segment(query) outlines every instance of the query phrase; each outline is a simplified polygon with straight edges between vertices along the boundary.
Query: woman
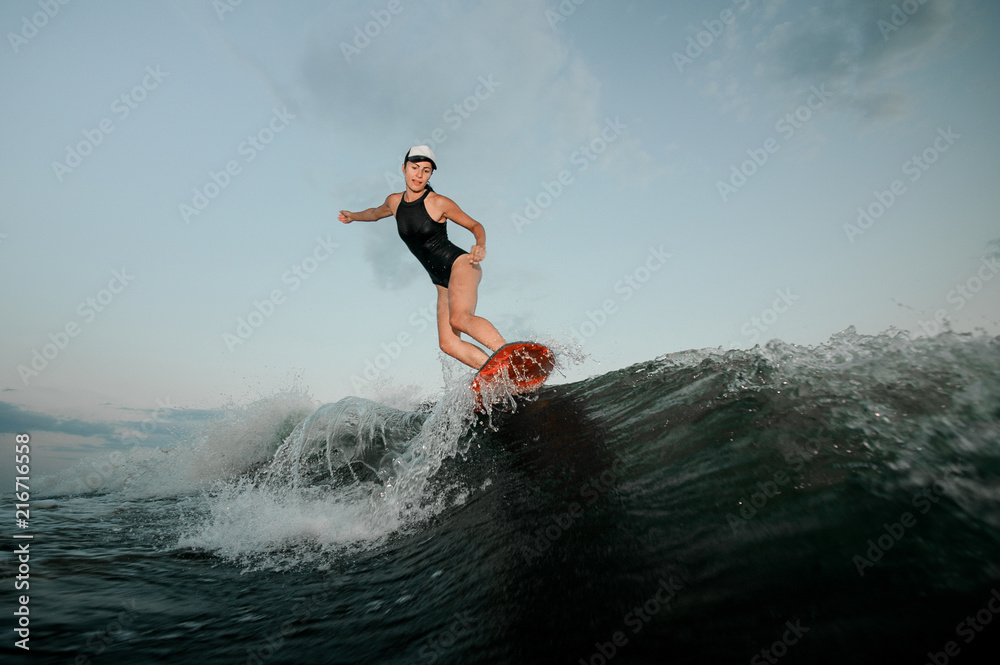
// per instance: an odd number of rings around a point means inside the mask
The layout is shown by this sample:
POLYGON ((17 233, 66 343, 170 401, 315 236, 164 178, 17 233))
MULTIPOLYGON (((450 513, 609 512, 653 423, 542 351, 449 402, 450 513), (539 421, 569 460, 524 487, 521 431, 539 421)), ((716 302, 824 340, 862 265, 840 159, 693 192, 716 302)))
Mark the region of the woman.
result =
POLYGON ((493 352, 506 342, 489 320, 475 315, 478 286, 483 273, 479 264, 486 256, 484 227, 465 213, 451 199, 434 193, 427 181, 436 167, 434 154, 428 146, 414 146, 407 153, 402 166, 406 187, 405 192, 390 194, 381 206, 356 213, 341 211, 338 217, 344 224, 356 221, 374 222, 391 215, 396 218, 399 235, 427 271, 437 290, 437 323, 440 349, 474 369, 480 369, 489 357, 482 349, 460 338, 460 333, 465 333, 493 352), (465 252, 448 240, 446 226, 448 219, 474 233, 476 241, 470 252, 465 252))

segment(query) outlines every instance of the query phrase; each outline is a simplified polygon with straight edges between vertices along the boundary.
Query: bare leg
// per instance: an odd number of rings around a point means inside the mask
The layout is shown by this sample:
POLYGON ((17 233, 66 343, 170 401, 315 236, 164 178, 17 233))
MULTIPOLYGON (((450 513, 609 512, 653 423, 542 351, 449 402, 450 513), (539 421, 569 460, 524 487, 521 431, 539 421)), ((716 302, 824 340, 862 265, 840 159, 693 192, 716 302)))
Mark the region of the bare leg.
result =
POLYGON ((475 369, 479 369, 488 358, 487 354, 473 344, 461 340, 460 333, 465 333, 492 351, 505 344, 505 340, 488 320, 474 315, 478 294, 478 286, 483 272, 479 265, 470 263, 467 254, 458 258, 453 265, 448 289, 438 286, 438 301, 437 312, 439 341, 442 351, 475 369))
POLYGON ((436 286, 438 291, 437 310, 437 321, 439 340, 439 345, 442 351, 469 366, 478 369, 484 364, 488 357, 480 348, 460 338, 460 332, 452 327, 450 322, 449 301, 449 290, 440 286, 436 286))

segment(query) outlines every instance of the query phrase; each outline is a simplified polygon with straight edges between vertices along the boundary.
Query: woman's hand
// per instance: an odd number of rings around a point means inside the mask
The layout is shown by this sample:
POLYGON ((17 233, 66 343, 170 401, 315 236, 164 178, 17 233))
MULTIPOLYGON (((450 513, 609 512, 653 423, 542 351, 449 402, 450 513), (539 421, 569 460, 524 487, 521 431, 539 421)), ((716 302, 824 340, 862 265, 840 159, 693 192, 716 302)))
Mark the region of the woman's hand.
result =
POLYGON ((342 210, 338 216, 338 219, 343 223, 347 224, 353 221, 351 212, 342 210))
POLYGON ((486 248, 478 244, 473 246, 469 253, 470 255, 470 263, 474 264, 478 263, 484 259, 486 254, 486 248))

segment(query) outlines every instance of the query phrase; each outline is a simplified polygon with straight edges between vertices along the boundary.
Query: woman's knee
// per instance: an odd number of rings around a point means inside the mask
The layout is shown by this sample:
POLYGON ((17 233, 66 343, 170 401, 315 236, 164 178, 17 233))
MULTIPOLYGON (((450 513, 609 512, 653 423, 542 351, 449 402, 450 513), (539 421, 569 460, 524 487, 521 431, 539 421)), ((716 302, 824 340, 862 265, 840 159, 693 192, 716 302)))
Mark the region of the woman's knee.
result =
POLYGON ((455 338, 443 338, 439 340, 439 347, 441 351, 450 356, 455 356, 457 350, 461 343, 459 339, 455 338))
POLYGON ((468 313, 457 313, 451 313, 449 320, 449 323, 453 329, 468 333, 468 328, 474 317, 468 313))

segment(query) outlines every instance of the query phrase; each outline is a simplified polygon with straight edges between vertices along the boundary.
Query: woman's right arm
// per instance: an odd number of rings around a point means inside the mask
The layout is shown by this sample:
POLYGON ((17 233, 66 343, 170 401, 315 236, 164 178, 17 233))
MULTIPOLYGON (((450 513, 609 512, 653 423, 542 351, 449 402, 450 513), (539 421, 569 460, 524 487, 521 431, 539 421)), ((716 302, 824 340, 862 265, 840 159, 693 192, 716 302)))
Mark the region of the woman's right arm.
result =
POLYGON ((372 208, 359 212, 340 211, 337 219, 346 224, 355 221, 373 222, 393 215, 389 202, 392 195, 389 196, 383 204, 376 208, 372 208))

